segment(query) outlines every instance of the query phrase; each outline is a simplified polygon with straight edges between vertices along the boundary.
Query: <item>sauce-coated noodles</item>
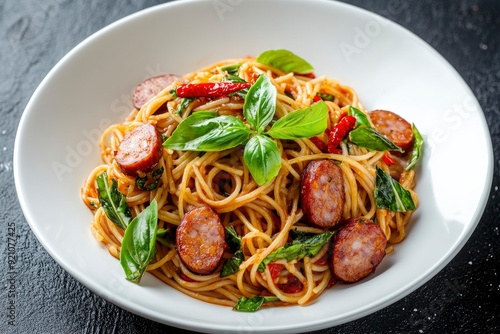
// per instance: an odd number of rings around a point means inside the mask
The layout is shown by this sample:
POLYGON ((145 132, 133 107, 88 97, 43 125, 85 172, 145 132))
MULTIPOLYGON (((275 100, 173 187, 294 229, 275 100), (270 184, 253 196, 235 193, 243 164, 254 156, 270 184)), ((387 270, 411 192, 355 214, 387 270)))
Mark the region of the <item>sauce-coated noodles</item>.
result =
MULTIPOLYGON (((233 226, 237 234, 242 237, 243 261, 238 272, 227 277, 220 277, 221 265, 233 255, 227 248, 220 264, 213 273, 201 275, 190 271, 181 260, 175 246, 156 241, 156 253, 146 270, 172 287, 192 297, 211 303, 233 307, 241 296, 249 298, 258 295, 275 295, 281 300, 269 305, 308 304, 334 283, 329 258, 330 250, 327 242, 315 256, 289 261, 281 259, 272 263, 281 265, 278 274, 270 272, 277 266, 266 266, 263 273, 257 269, 264 258, 288 242, 292 230, 316 234, 326 231, 305 221, 300 202, 300 189, 301 175, 308 162, 315 160, 334 159, 341 168, 344 180, 345 200, 342 216, 344 220, 362 216, 373 220, 379 224, 388 241, 387 252, 392 252, 394 244, 405 239, 405 229, 414 211, 396 212, 377 208, 374 197, 376 165, 388 173, 392 170, 384 160, 387 151, 372 151, 359 147, 348 141, 341 142, 337 153, 325 153, 310 139, 276 140, 281 156, 281 168, 276 178, 268 184, 257 185, 245 164, 241 145, 227 150, 203 153, 190 151, 180 151, 163 148, 161 157, 155 169, 162 171, 157 177, 157 187, 152 190, 141 190, 136 184, 137 177, 125 174, 115 160, 115 155, 125 134, 143 123, 151 123, 167 139, 179 124, 190 115, 199 111, 214 110, 220 115, 232 115, 242 119, 243 99, 237 95, 231 94, 216 98, 195 98, 178 114, 182 100, 173 91, 178 82, 164 89, 139 110, 135 109, 122 123, 112 125, 103 133, 100 145, 103 163, 92 171, 82 187, 82 199, 94 214, 91 226, 94 237, 104 244, 113 256, 119 258, 124 231, 108 219, 99 203, 96 178, 105 171, 109 178, 117 181, 118 189, 124 196, 134 218, 155 198, 158 204, 158 229, 174 230, 192 207, 209 206, 217 213, 224 227, 233 226)), ((355 91, 331 78, 306 76, 286 72, 258 62, 252 58, 221 61, 184 76, 190 83, 221 82, 226 74, 221 68, 228 65, 241 64, 236 75, 252 84, 261 73, 268 77, 277 90, 276 119, 296 110, 305 108, 316 102, 318 93, 334 98, 324 100, 328 108, 328 128, 333 127, 351 106, 364 111, 355 91)), ((418 198, 413 189, 415 185, 414 170, 401 172, 400 183, 410 191, 413 201, 417 204, 418 198)), ((316 139, 327 143, 328 135, 319 135, 316 139)))

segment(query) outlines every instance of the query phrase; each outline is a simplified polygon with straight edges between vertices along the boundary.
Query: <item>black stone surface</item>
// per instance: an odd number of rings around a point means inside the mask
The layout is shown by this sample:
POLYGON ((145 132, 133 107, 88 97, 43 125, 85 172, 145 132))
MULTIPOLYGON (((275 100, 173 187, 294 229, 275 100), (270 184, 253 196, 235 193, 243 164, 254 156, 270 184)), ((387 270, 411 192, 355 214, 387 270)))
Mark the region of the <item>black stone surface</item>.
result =
MULTIPOLYGON (((21 116, 30 97, 49 70, 69 51, 92 33, 127 15, 162 2, 155 0, 102 1, 92 0, 1 0, 0 6, 0 273, 0 333, 189 333, 185 331, 156 323, 125 311, 91 292, 62 269, 46 252, 31 231, 21 211, 16 195, 13 177, 13 151, 15 134, 21 116), (8 227, 15 227, 14 253, 10 248, 8 227), (15 267, 15 275, 7 275, 10 264, 15 267), (14 262, 9 264, 9 255, 15 254, 14 262), (9 324, 12 315, 15 315, 15 324, 9 324)), ((500 0, 418 0, 348 0, 344 1, 382 15, 400 24, 422 38, 444 56, 456 69, 471 88, 484 110, 494 146, 495 168, 490 197, 484 214, 471 238, 454 259, 438 274, 423 286, 399 301, 373 314, 349 323, 314 333, 487 333, 500 332, 500 309, 498 301, 500 297, 500 241, 498 187, 500 182, 497 162, 500 146, 500 0)))

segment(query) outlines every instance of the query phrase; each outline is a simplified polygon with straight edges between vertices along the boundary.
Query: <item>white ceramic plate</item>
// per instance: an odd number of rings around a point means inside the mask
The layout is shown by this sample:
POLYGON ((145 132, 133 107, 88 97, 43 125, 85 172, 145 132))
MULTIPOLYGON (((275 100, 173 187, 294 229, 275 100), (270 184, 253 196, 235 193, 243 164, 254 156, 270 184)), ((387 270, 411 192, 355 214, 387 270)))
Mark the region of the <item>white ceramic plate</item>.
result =
POLYGON ((329 1, 306 0, 222 1, 181 1, 150 8, 120 20, 91 36, 62 59, 41 83, 28 104, 20 122, 15 145, 14 164, 16 187, 23 211, 35 235, 54 259, 73 276, 96 293, 125 309, 156 321, 187 329, 209 332, 245 332, 288 333, 315 330, 340 324, 367 315, 396 301, 425 283, 449 262, 468 239, 481 217, 492 182, 492 149, 488 129, 480 106, 462 79, 440 55, 413 34, 381 17, 348 5, 329 1), (410 226, 408 238, 388 257, 371 277, 357 284, 333 287, 310 306, 267 309, 253 314, 240 313, 192 299, 163 284, 148 274, 139 286, 126 281, 119 264, 90 234, 91 215, 80 199, 80 188, 87 175, 101 160, 96 144, 101 131, 111 123, 121 121, 131 109, 130 94, 136 84, 147 77, 162 73, 188 73, 219 59, 256 55, 265 50, 279 48, 290 49, 314 65, 316 74, 332 76, 355 88, 367 109, 383 108, 395 111, 418 126, 426 141, 424 158, 421 164, 417 190, 420 195, 420 206, 410 226))

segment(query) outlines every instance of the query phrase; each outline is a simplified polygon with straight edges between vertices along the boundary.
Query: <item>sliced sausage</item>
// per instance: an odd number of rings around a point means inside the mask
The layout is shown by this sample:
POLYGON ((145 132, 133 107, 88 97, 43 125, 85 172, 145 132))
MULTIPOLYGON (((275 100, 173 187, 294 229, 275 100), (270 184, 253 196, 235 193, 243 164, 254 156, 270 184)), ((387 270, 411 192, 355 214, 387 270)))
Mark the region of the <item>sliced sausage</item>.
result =
POLYGON ((333 241, 332 262, 333 273, 335 277, 344 282, 353 283, 367 276, 375 270, 385 256, 385 251, 387 240, 381 228, 371 220, 360 217, 355 219, 350 219, 335 236, 333 241))
POLYGON ((157 166, 162 155, 162 137, 158 130, 151 124, 143 124, 126 133, 118 148, 115 159, 121 170, 126 174, 131 175, 135 175, 139 172, 147 173, 153 170, 157 166))
POLYGON ((412 128, 410 123, 395 113, 387 110, 374 110, 369 113, 369 116, 373 124, 377 131, 384 135, 395 144, 404 150, 405 153, 412 150, 414 139, 412 128))
POLYGON ((201 207, 195 208, 186 213, 176 231, 176 240, 177 250, 180 257, 185 266, 194 273, 203 274, 208 274, 214 271, 220 263, 225 249, 225 230, 218 216, 210 207, 201 207))
POLYGON ((149 78, 144 81, 137 86, 132 96, 133 104, 136 109, 141 109, 143 105, 158 94, 162 90, 176 81, 181 82, 185 82, 185 79, 177 75, 169 74, 167 75, 162 75, 149 78))
POLYGON ((308 221, 318 226, 326 229, 331 228, 337 224, 342 217, 345 203, 345 197, 343 173, 340 167, 332 160, 321 160, 317 161, 312 161, 307 165, 302 174, 301 183, 301 206, 305 216, 308 221))

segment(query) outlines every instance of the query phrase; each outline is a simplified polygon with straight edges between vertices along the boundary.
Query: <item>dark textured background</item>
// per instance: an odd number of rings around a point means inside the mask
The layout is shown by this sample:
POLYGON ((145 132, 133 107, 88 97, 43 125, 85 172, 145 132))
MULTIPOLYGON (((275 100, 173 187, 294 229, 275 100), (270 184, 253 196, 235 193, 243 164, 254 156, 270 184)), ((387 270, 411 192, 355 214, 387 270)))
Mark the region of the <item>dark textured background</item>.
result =
MULTIPOLYGON (((91 34, 122 17, 161 2, 152 0, 103 1, 91 0, 0 0, 0 253, 0 333, 189 333, 150 321, 123 310, 91 292, 65 272, 45 251, 29 228, 16 199, 12 164, 15 133, 22 113, 30 97, 46 74, 66 53, 91 34), (5 274, 8 269, 7 226, 15 226, 16 243, 14 268, 17 274, 13 282, 5 274), (8 325, 9 306, 8 288, 14 282, 16 325, 8 325)), ((426 284, 398 302, 370 316, 339 326, 314 333, 427 333, 500 332, 500 309, 498 301, 500 297, 500 233, 498 220, 500 208, 498 203, 499 169, 495 158, 495 172, 490 198, 483 217, 469 241, 448 266, 426 284)), ((500 0, 445 0, 441 1, 381 0, 348 0, 344 1, 382 15, 400 24, 422 38, 438 51, 454 66, 474 92, 484 110, 492 138, 496 158, 500 147, 499 120, 500 106, 500 0)))

